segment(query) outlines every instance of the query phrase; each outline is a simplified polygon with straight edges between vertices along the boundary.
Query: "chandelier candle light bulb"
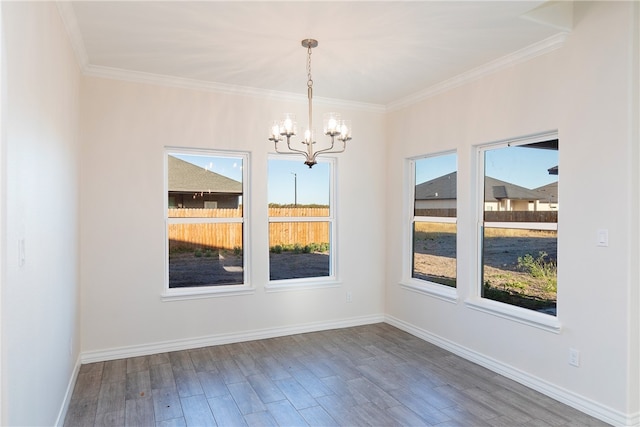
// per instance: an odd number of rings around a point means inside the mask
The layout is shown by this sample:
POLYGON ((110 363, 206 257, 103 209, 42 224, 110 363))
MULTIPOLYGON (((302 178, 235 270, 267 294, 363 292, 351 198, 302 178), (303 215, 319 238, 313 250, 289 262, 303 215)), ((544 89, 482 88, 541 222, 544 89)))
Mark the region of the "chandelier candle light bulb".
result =
POLYGON ((316 142, 312 139, 314 139, 315 132, 311 130, 307 129, 304 134, 304 143, 309 144, 313 144, 316 142))
POLYGON ((274 121, 271 128, 269 140, 274 142, 276 152, 282 154, 299 154, 305 157, 305 163, 310 168, 317 163, 316 159, 319 154, 340 153, 345 151, 347 141, 351 140, 351 122, 347 120, 341 120, 340 115, 334 112, 326 113, 323 118, 323 133, 331 138, 329 145, 325 148, 314 151, 313 146, 316 143, 313 128, 313 113, 312 108, 313 86, 313 81, 311 75, 311 50, 319 45, 315 39, 304 39, 301 43, 303 47, 307 48, 307 69, 308 79, 307 83, 308 103, 308 127, 305 131, 303 140, 299 142, 308 147, 301 149, 292 147, 291 142, 291 137, 297 135, 297 124, 295 120, 295 115, 288 113, 284 114, 283 118, 280 122, 274 121), (280 150, 277 144, 286 138, 287 150, 280 150), (334 149, 336 139, 340 142, 340 146, 334 149))

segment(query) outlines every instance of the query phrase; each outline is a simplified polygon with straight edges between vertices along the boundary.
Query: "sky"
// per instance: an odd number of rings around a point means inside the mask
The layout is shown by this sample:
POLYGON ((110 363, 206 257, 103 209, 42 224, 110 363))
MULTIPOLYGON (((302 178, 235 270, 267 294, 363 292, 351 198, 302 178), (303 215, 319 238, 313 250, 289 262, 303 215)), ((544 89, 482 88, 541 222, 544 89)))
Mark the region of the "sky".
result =
POLYGON ((268 187, 269 191, 268 198, 269 203, 293 204, 296 200, 297 193, 297 204, 312 204, 329 205, 330 195, 330 164, 320 161, 310 169, 305 163, 302 155, 291 159, 270 159, 268 170, 268 187))
MULTIPOLYGON (((270 159, 268 170, 268 203, 293 204, 297 201, 298 204, 313 204, 328 205, 330 198, 329 192, 330 186, 329 164, 318 158, 318 163, 311 168, 304 164, 304 158, 300 156, 277 159, 270 159)), ((188 155, 171 153, 171 155, 191 163, 240 182, 242 181, 242 157, 231 157, 200 155, 188 155)))
MULTIPOLYGON (((540 187, 550 183, 558 181, 558 175, 549 175, 548 169, 558 165, 558 151, 518 147, 507 147, 485 151, 485 175, 531 189, 540 187)), ((416 160, 416 183, 419 184, 455 171, 457 167, 457 158, 456 153, 424 158, 416 160)))
POLYGON ((522 147, 507 147, 499 149, 485 151, 485 175, 531 189, 537 188, 553 182, 558 182, 558 175, 549 175, 548 169, 558 165, 558 150, 537 149, 522 147))
POLYGON ((423 158, 415 161, 416 185, 439 177, 448 174, 457 170, 457 156, 454 152, 450 154, 447 154, 423 158))

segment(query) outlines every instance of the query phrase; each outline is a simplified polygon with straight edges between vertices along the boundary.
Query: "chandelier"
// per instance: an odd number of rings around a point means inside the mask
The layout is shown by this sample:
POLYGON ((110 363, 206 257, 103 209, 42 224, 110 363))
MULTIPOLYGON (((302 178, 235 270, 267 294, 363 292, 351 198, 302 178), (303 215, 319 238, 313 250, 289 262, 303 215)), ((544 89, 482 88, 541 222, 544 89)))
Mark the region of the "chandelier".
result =
POLYGON ((280 121, 274 121, 271 128, 269 140, 274 142, 276 152, 280 154, 299 154, 304 156, 307 161, 303 162, 311 168, 317 163, 316 159, 319 154, 340 153, 345 151, 347 141, 351 140, 351 123, 347 120, 342 120, 338 113, 331 112, 323 115, 323 133, 330 138, 330 144, 325 148, 314 150, 315 138, 315 132, 313 126, 312 110, 313 82, 311 72, 311 58, 312 48, 318 47, 318 41, 313 39, 303 39, 301 45, 307 49, 307 70, 308 118, 308 127, 304 133, 304 137, 300 143, 300 149, 292 147, 290 138, 298 133, 296 118, 294 114, 285 113, 280 121), (280 150, 278 144, 286 137, 287 150, 280 150), (335 140, 341 141, 337 147, 335 140))

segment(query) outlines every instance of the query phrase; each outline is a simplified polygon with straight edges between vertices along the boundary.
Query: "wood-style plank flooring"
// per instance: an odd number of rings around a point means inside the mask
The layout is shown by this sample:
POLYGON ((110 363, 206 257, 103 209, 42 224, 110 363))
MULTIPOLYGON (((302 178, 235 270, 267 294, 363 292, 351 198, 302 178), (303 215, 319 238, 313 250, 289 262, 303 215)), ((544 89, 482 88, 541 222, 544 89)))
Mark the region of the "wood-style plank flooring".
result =
POLYGON ((383 426, 605 426, 602 422, 387 324, 371 325, 188 350, 82 365, 65 422, 66 426, 383 426))

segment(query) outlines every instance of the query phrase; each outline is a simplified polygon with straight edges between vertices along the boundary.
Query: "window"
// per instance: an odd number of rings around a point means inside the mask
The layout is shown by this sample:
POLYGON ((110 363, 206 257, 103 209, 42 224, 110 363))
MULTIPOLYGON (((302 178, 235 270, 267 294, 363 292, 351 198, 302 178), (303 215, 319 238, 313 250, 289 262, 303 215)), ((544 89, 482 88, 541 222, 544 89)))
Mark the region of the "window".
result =
POLYGON ((482 194, 480 202, 481 219, 480 223, 481 249, 481 297, 553 316, 556 315, 557 275, 558 191, 558 152, 559 142, 556 134, 537 138, 531 138, 513 142, 480 147, 482 194))
POLYGON ((271 281, 283 281, 296 280, 300 282, 335 279, 335 269, 333 245, 335 226, 335 220, 333 212, 332 195, 334 164, 332 160, 325 158, 319 161, 312 169, 303 164, 298 157, 288 158, 279 156, 269 159, 268 168, 269 234, 269 276, 271 281))
POLYGON ((457 205, 457 157, 455 153, 449 153, 421 158, 412 160, 413 182, 413 211, 411 228, 412 232, 412 253, 411 278, 455 288, 456 284, 456 227, 457 205))
POLYGON ((166 151, 166 179, 167 269, 167 290, 181 290, 218 291, 246 283, 246 271, 245 242, 247 238, 245 224, 246 207, 244 203, 246 191, 246 171, 248 160, 247 154, 197 150, 176 149, 166 151))

